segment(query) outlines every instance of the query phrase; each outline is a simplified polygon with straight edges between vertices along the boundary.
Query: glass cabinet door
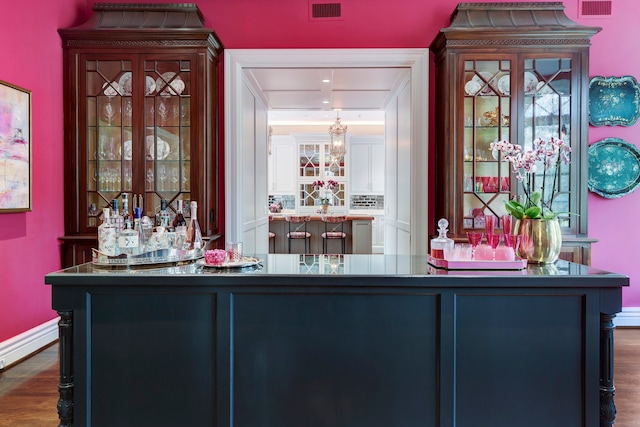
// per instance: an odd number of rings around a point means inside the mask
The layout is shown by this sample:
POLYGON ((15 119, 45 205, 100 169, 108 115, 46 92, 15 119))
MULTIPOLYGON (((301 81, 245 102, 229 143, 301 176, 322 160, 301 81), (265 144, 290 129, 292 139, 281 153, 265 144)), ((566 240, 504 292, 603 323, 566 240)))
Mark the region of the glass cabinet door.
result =
POLYGON ((176 60, 144 60, 145 93, 144 100, 145 111, 144 158, 145 200, 148 201, 147 208, 153 209, 147 215, 154 215, 162 199, 166 199, 175 210, 177 206, 177 199, 183 199, 185 208, 189 205, 191 186, 190 178, 191 174, 191 62, 176 60))
POLYGON ((103 207, 109 206, 112 199, 118 198, 124 193, 130 193, 129 213, 136 206, 142 207, 144 215, 154 217, 159 208, 161 199, 167 199, 175 210, 178 199, 183 199, 187 207, 191 189, 191 62, 187 60, 157 60, 147 59, 140 61, 132 58, 113 60, 89 60, 85 61, 86 89, 86 131, 87 205, 86 227, 94 227, 99 225, 103 207))
POLYGON ((331 156, 329 150, 329 144, 322 142, 308 142, 298 144, 299 171, 298 176, 298 206, 302 208, 316 208, 320 203, 320 198, 329 198, 331 206, 345 206, 346 195, 345 172, 345 166, 344 157, 338 158, 331 156), (324 181, 325 187, 329 180, 337 181, 337 185, 333 189, 323 188, 319 188, 312 184, 317 181, 324 181))
POLYGON ((463 225, 464 229, 484 228, 484 219, 486 215, 500 216, 505 214, 504 201, 509 200, 512 183, 511 184, 509 164, 500 161, 498 153, 491 150, 490 143, 510 139, 511 95, 511 60, 464 60, 464 67, 463 144, 464 149, 463 188, 463 225))
POLYGON ((131 152, 127 153, 126 146, 123 153, 123 143, 128 140, 130 145, 133 112, 130 93, 133 62, 127 59, 115 60, 100 60, 90 59, 85 62, 86 87, 84 104, 86 109, 86 145, 87 171, 86 175, 87 201, 86 227, 94 227, 99 225, 103 207, 109 206, 111 200, 119 197, 121 193, 132 191, 133 176, 131 161, 131 152), (125 96, 127 89, 130 95, 125 96))
MULTIPOLYGON (((571 138, 572 106, 578 102, 572 102, 572 63, 571 58, 539 58, 524 60, 524 67, 523 76, 525 84, 524 98, 523 131, 522 141, 524 150, 531 150, 536 139, 541 138, 547 142, 551 137, 564 140, 568 144, 572 145, 571 138)), ((570 166, 560 163, 560 172, 557 176, 557 186, 558 190, 551 204, 553 212, 576 212, 575 206, 571 206, 570 175, 570 166)), ((534 188, 539 188, 543 185, 542 178, 543 165, 538 165, 537 173, 534 177, 534 188)), ((569 225, 570 218, 560 217, 561 226, 565 227, 569 225)), ((548 200, 549 196, 545 195, 544 199, 548 200)), ((552 185, 547 183, 548 188, 552 185)))

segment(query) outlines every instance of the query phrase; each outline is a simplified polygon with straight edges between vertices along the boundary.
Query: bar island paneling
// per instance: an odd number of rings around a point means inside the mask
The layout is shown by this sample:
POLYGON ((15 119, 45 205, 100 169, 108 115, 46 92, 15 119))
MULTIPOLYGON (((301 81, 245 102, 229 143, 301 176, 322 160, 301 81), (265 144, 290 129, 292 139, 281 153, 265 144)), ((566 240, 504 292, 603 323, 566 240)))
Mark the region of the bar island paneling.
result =
POLYGON ((481 426, 612 426, 615 410, 613 399, 613 318, 621 309, 621 291, 629 282, 627 277, 564 261, 520 271, 433 271, 422 257, 379 255, 303 255, 263 254, 261 266, 240 270, 213 270, 198 263, 157 268, 125 269, 96 268, 89 263, 48 274, 44 281, 52 287, 53 308, 60 314, 61 381, 59 410, 61 425, 88 426, 307 426, 389 427, 408 426, 476 427, 481 426))

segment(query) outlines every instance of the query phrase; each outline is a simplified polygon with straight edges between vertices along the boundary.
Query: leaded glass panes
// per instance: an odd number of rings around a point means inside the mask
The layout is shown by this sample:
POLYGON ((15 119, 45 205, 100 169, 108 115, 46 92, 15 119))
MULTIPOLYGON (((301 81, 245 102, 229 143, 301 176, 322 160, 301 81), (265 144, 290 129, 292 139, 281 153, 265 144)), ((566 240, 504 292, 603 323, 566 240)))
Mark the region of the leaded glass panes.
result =
POLYGON ((510 198, 511 182, 508 164, 499 161, 498 153, 492 152, 490 143, 510 139, 511 97, 511 62, 504 60, 468 60, 464 62, 464 80, 465 80, 463 105, 464 113, 463 151, 464 159, 462 210, 463 208, 463 227, 468 228, 483 228, 485 215, 501 216, 505 213, 504 202, 510 198))

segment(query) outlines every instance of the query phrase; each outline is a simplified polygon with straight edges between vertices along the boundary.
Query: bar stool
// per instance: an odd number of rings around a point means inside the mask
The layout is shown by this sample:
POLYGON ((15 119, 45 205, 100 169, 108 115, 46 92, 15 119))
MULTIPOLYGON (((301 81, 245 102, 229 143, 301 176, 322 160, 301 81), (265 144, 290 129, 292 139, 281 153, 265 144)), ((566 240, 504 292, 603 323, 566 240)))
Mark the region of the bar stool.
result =
MULTIPOLYGON (((271 244, 273 249, 271 253, 275 253, 275 240, 276 234, 273 232, 269 230, 268 235, 270 244, 271 244)), ((269 222, 272 222, 273 220, 273 216, 269 215, 269 222)))
POLYGON ((297 239, 304 239, 305 245, 304 249, 304 253, 308 253, 307 244, 308 240, 310 243, 311 233, 307 232, 307 224, 311 219, 310 215, 290 215, 285 217, 285 218, 288 223, 288 232, 286 236, 288 240, 288 252, 291 253, 291 241, 297 239))
POLYGON ((325 215, 321 217, 325 225, 325 232, 321 234, 323 241, 323 253, 327 253, 328 240, 341 240, 342 254, 346 253, 345 252, 346 233, 344 231, 344 223, 348 220, 346 215, 331 216, 329 215, 325 215))

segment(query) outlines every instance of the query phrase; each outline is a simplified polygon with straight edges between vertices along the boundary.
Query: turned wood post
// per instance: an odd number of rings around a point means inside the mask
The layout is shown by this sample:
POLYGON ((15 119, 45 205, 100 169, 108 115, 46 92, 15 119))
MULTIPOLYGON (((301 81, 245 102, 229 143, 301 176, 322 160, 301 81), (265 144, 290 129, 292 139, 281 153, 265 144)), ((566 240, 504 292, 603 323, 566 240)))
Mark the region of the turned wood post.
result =
POLYGON ((601 327, 600 334, 600 427, 612 427, 616 416, 616 409, 614 401, 615 390, 614 383, 614 331, 615 327, 613 323, 614 314, 609 314, 601 313, 600 318, 601 327))
POLYGON ((59 327, 59 355, 60 365, 59 398, 57 405, 57 409, 60 422, 58 427, 69 427, 73 425, 73 411, 74 407, 73 400, 74 379, 73 366, 73 326, 72 311, 58 311, 60 318, 58 323, 59 327))

